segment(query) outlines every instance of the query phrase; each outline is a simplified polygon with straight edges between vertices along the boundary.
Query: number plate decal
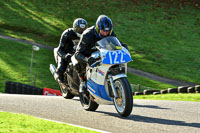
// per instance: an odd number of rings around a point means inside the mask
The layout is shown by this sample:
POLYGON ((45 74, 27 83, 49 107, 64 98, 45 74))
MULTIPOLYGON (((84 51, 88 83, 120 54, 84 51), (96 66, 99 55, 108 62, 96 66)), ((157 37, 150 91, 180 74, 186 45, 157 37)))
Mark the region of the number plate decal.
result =
POLYGON ((106 57, 103 59, 102 63, 107 64, 119 64, 126 63, 132 60, 130 56, 130 54, 123 50, 118 50, 116 51, 109 51, 106 53, 106 57))

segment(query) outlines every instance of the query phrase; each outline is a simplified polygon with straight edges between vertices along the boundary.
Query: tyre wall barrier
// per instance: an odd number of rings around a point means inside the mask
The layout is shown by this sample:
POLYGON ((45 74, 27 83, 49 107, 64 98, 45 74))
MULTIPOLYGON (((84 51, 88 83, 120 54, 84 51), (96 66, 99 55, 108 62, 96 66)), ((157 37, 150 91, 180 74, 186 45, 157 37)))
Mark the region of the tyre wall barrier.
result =
POLYGON ((139 91, 133 92, 133 95, 153 95, 151 94, 155 95, 162 94, 173 93, 177 94, 178 93, 200 93, 200 85, 195 85, 197 86, 191 86, 193 87, 187 86, 180 86, 177 88, 169 88, 165 90, 152 90, 154 89, 145 90, 142 92, 137 92, 139 91))
POLYGON ((160 92, 160 90, 144 90, 143 93, 145 95, 149 95, 154 93, 155 92, 160 92))
POLYGON ((195 91, 198 93, 200 93, 200 85, 196 85, 195 87, 195 91))
POLYGON ((16 94, 22 94, 37 95, 43 95, 43 88, 41 88, 29 85, 16 82, 11 81, 7 81, 5 84, 5 93, 16 94))
POLYGON ((188 86, 179 86, 178 89, 178 93, 187 93, 187 90, 188 86))
POLYGON ((5 92, 7 93, 11 93, 9 88, 11 88, 10 85, 11 87, 11 83, 10 82, 12 81, 7 81, 5 84, 5 92))
POLYGON ((195 87, 188 87, 187 90, 188 93, 195 93, 195 87))
POLYGON ((158 90, 153 88, 148 87, 140 85, 139 83, 139 85, 131 84, 131 88, 133 93, 133 96, 142 95, 150 95, 154 94, 152 95, 162 94, 175 93, 173 94, 184 93, 200 93, 200 85, 193 86, 195 89, 195 92, 193 88, 191 88, 188 90, 189 87, 193 87, 191 86, 179 86, 176 88, 170 88, 162 90, 158 90), (142 86, 142 88, 140 87, 142 86), (156 93, 157 92, 159 93, 156 93))
POLYGON ((134 95, 143 95, 143 92, 134 92, 134 95))
POLYGON ((153 92, 153 96, 154 95, 162 94, 160 92, 153 92))
MULTIPOLYGON (((11 81, 7 81, 5 84, 5 93, 16 94, 21 94, 38 95, 55 96, 62 96, 61 92, 58 90, 47 88, 41 88, 29 85, 16 82, 11 81)), ((200 85, 196 85, 195 87, 179 86, 178 88, 169 88, 166 90, 145 90, 142 92, 133 92, 133 95, 148 95, 152 94, 155 95, 159 94, 176 93, 200 93, 200 85)))
POLYGON ((160 90, 160 93, 163 94, 167 94, 168 92, 168 90, 160 90))
POLYGON ((168 88, 168 93, 178 93, 178 88, 168 88))

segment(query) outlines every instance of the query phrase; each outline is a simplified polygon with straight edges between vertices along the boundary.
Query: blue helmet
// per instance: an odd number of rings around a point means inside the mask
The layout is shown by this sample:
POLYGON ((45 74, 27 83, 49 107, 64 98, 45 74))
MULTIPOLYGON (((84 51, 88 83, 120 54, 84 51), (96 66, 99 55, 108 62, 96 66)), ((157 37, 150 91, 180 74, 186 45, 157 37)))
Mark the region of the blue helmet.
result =
POLYGON ((112 20, 108 17, 105 15, 100 15, 97 20, 96 23, 96 31, 99 37, 101 37, 100 32, 100 30, 107 31, 109 31, 109 35, 111 35, 113 28, 112 20))

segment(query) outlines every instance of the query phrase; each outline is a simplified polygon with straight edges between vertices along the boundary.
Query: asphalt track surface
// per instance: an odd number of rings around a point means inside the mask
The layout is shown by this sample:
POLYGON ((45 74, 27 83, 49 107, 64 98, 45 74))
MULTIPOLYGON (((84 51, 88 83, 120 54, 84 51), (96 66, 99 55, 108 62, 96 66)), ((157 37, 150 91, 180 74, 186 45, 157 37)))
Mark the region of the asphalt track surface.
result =
POLYGON ((87 127, 106 131, 110 132, 123 133, 129 133, 127 132, 136 133, 196 133, 200 133, 200 102, 190 102, 176 101, 142 100, 134 100, 134 104, 132 113, 129 117, 125 118, 120 117, 116 111, 113 105, 100 105, 98 109, 95 112, 85 111, 82 107, 78 98, 67 100, 60 96, 45 96, 27 95, 5 94, 0 94, 0 111, 12 112, 17 113, 21 113, 47 119, 74 124, 87 127))

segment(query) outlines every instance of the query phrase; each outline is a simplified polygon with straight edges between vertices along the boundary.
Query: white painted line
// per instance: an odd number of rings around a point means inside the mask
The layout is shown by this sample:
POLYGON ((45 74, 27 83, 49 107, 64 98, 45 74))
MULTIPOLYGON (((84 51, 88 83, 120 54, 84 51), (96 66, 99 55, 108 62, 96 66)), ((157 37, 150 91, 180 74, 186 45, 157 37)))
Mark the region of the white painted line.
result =
MULTIPOLYGON (((73 124, 62 122, 54 120, 52 120, 44 118, 34 116, 32 117, 36 117, 36 118, 45 120, 54 122, 68 125, 77 127, 86 129, 98 132, 103 133, 112 133, 110 132, 109 132, 97 129, 87 127, 73 124)), ((17 114, 21 114, 23 113, 18 113, 10 112, 8 113, 17 114)), ((0 109, 0 112, 4 112, 6 111, 1 111, 0 109)), ((23 114, 26 115, 28 114, 23 114)), ((30 116, 31 116, 31 115, 30 114, 30 116)))
POLYGON ((65 124, 77 127, 86 129, 91 130, 98 132, 105 133, 112 133, 110 132, 109 132, 97 129, 87 127, 73 124, 62 122, 54 120, 47 119, 38 117, 37 118, 46 120, 58 123, 65 124))

